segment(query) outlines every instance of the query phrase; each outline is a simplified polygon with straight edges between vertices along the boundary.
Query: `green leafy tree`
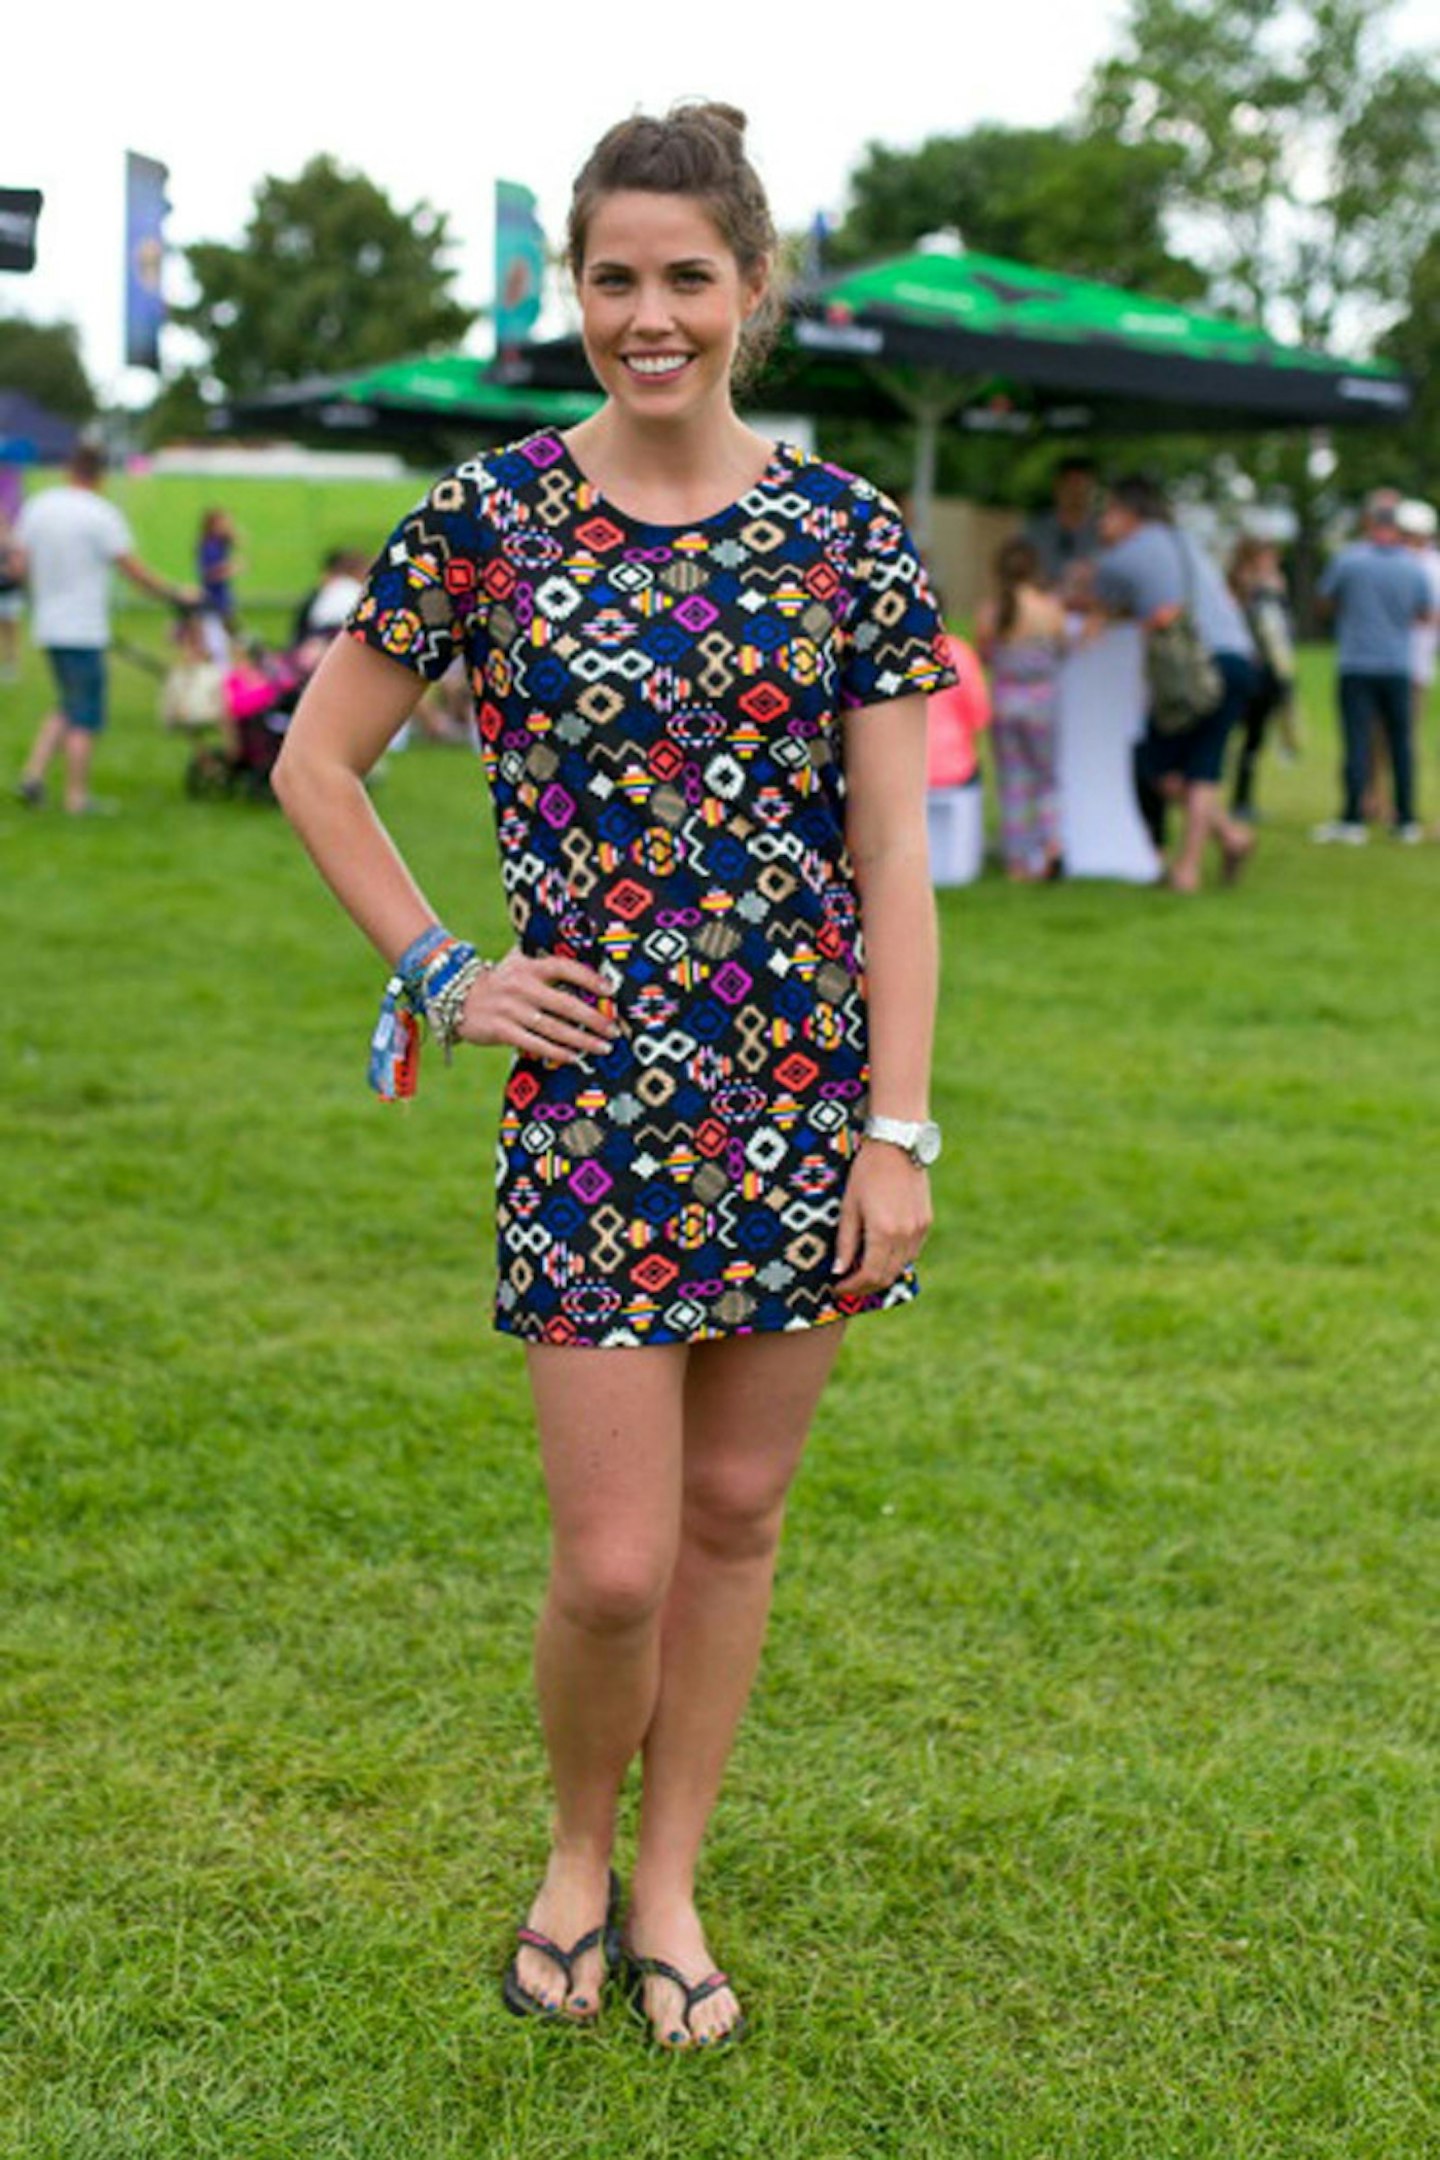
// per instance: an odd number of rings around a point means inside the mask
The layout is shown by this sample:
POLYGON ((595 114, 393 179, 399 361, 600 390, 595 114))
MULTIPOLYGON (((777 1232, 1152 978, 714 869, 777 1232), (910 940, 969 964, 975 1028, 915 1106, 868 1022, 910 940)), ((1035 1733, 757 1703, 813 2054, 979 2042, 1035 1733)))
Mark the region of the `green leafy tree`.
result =
POLYGON ((251 392, 267 385, 457 345, 476 317, 448 292, 455 273, 444 261, 450 242, 446 217, 423 202, 408 212, 398 211, 375 184, 319 155, 293 181, 269 177, 261 183, 242 245, 201 242, 184 251, 199 294, 192 304, 175 310, 175 319, 197 333, 208 347, 208 372, 231 396, 251 392))
POLYGON ((1415 382, 1415 408, 1404 426, 1337 438, 1337 483, 1349 501, 1375 486, 1390 485, 1433 501, 1440 495, 1440 239, 1437 235, 1420 254, 1412 269, 1405 315, 1379 340, 1379 352, 1403 368, 1415 382))
POLYGON ((97 410, 97 399, 81 358, 78 331, 71 323, 42 324, 20 317, 0 317, 0 387, 28 395, 48 411, 79 424, 94 418, 97 410))
MULTIPOLYGON (((1087 96, 1088 123, 1127 142, 1159 144, 1179 156, 1171 197, 1222 305, 1275 334, 1323 348, 1368 352, 1403 303, 1415 263, 1430 236, 1440 171, 1440 85, 1431 56, 1392 51, 1386 25, 1392 0, 1134 0, 1119 53, 1098 68, 1087 96)), ((1249 469, 1290 495, 1299 517, 1298 594, 1304 616, 1316 565, 1316 531, 1327 500, 1302 440, 1292 437, 1253 446, 1249 469)), ((1340 437, 1341 487, 1365 463, 1375 439, 1340 437)))
POLYGON ((1337 339, 1369 344, 1377 311, 1399 304, 1416 257, 1430 236, 1440 175, 1440 83, 1430 56, 1390 52, 1384 22, 1393 0, 1133 0, 1121 52, 1098 68, 1088 96, 1089 123, 1126 143, 1155 145, 1175 157, 1169 200, 1188 217, 1218 300, 1265 329, 1324 347, 1337 339))
POLYGON ((1412 267, 1407 313, 1381 341, 1381 350, 1414 377, 1417 387, 1415 414, 1403 433, 1406 484, 1418 492, 1433 495, 1440 486, 1440 238, 1432 238, 1412 267))
POLYGON ((153 402, 140 418, 140 432, 147 447, 153 448, 177 441, 202 439, 209 433, 209 420, 215 406, 206 398, 202 373, 194 367, 185 367, 166 379, 153 402))
POLYGON ((1091 276, 1180 300, 1194 299, 1206 288, 1203 275, 1166 245, 1164 216, 1182 156, 1172 147, 1062 128, 1016 129, 986 124, 960 136, 931 138, 912 151, 871 144, 850 183, 851 205, 830 246, 836 266, 904 250, 927 232, 953 227, 968 248, 1075 275, 1091 276))

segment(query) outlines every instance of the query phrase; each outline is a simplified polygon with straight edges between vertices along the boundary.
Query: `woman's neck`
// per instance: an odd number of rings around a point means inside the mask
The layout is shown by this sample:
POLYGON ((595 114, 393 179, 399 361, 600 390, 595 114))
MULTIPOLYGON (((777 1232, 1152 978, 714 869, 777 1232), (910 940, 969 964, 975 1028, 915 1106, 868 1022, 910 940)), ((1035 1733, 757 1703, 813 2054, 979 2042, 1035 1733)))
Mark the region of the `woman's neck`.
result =
POLYGON ((583 474, 604 494, 622 506, 640 508, 665 522, 709 515, 742 495, 765 470, 775 446, 748 427, 730 407, 683 423, 640 423, 608 404, 595 415, 566 432, 563 439, 583 474))

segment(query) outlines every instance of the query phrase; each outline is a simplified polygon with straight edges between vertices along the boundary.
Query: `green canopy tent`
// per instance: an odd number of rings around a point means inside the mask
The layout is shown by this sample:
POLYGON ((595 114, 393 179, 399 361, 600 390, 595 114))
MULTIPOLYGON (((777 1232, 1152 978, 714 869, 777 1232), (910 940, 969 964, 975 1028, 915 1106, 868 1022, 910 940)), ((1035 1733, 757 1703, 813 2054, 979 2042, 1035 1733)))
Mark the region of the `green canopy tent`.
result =
POLYGON ((539 426, 570 426, 595 410, 602 399, 592 384, 543 389, 494 381, 487 362, 457 354, 399 360, 347 375, 321 376, 271 388, 237 400, 216 415, 216 429, 258 433, 281 423, 311 437, 364 436, 406 444, 450 430, 461 430, 474 442, 502 441, 539 426))
MULTIPOLYGON (((1385 363, 1358 363, 1287 345, 1250 328, 1120 288, 975 253, 924 249, 831 278, 793 299, 779 349, 755 391, 757 401, 777 409, 874 418, 878 409, 897 408, 917 423, 913 516, 924 536, 940 427, 1067 433, 1286 429, 1398 422, 1410 412, 1413 392, 1407 378, 1385 363)), ((505 380, 537 387, 575 386, 590 379, 579 340, 571 337, 525 348, 508 368, 505 380)))
MULTIPOLYGON (((1405 420, 1412 408, 1413 386, 1396 368, 1293 347, 1245 326, 1115 287, 978 254, 924 249, 829 279, 793 298, 778 350, 752 395, 753 406, 864 418, 897 408, 917 425, 911 512, 920 536, 926 537, 940 427, 1054 433, 1260 430, 1386 424, 1405 420)), ((599 398, 578 336, 525 345, 496 364, 456 355, 391 363, 365 371, 278 387, 237 403, 222 420, 253 432, 284 420, 313 435, 359 434, 409 442, 462 428, 473 442, 502 440, 531 427, 570 425, 596 408, 599 398)))

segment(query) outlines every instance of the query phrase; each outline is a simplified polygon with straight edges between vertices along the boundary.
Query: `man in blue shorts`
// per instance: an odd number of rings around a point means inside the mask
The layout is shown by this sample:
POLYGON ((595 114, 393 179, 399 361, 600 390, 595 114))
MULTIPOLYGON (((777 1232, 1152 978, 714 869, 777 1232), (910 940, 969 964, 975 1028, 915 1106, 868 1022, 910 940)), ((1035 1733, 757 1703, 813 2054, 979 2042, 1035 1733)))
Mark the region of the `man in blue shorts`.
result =
POLYGON ((1400 496, 1393 490, 1378 490, 1366 500, 1362 539, 1341 550, 1323 573, 1318 590, 1322 606, 1336 618, 1339 704, 1343 742, 1341 816, 1314 829, 1315 840, 1362 845, 1368 838, 1365 807, 1373 729, 1378 723, 1387 740, 1394 783, 1394 835, 1402 841, 1419 842, 1423 832, 1415 813, 1410 676, 1412 629, 1430 618, 1433 605, 1427 579, 1413 553, 1405 547, 1398 519, 1400 496))
POLYGON ((1224 809, 1221 783, 1228 736, 1252 696, 1257 672, 1254 642, 1237 602, 1208 556, 1172 521, 1162 490, 1144 475, 1130 475, 1114 483, 1102 510, 1099 528, 1104 547, 1094 571, 1094 601, 1103 612, 1136 620, 1145 632, 1186 610, 1214 659, 1222 686, 1218 703, 1181 732, 1160 734, 1150 721, 1135 754, 1135 782, 1140 811, 1158 848, 1163 844, 1167 802, 1178 798, 1184 809, 1182 836, 1164 879, 1175 892, 1197 893, 1208 841, 1218 846, 1222 879, 1231 882, 1255 847, 1254 835, 1224 809))
POLYGON ((20 800, 37 808, 44 801, 46 773, 54 757, 64 749, 66 811, 79 816, 99 808, 89 790, 95 740, 104 727, 106 714, 106 652, 110 637, 109 592, 112 565, 143 591, 176 605, 192 597, 140 561, 125 517, 102 496, 106 460, 101 450, 82 444, 71 458, 68 484, 27 499, 15 524, 11 562, 30 590, 33 641, 45 650, 56 688, 56 706, 44 719, 17 787, 20 800))

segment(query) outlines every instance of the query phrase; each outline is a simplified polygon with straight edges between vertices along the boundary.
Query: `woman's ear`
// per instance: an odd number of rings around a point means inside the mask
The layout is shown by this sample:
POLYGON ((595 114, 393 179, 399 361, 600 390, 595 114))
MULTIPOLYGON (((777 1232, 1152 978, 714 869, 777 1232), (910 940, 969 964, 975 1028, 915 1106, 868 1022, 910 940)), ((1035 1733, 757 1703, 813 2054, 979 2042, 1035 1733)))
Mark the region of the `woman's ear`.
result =
POLYGON ((769 290, 772 271, 772 261, 767 255, 746 282, 746 297, 744 311, 744 319, 748 324, 762 308, 769 290))

